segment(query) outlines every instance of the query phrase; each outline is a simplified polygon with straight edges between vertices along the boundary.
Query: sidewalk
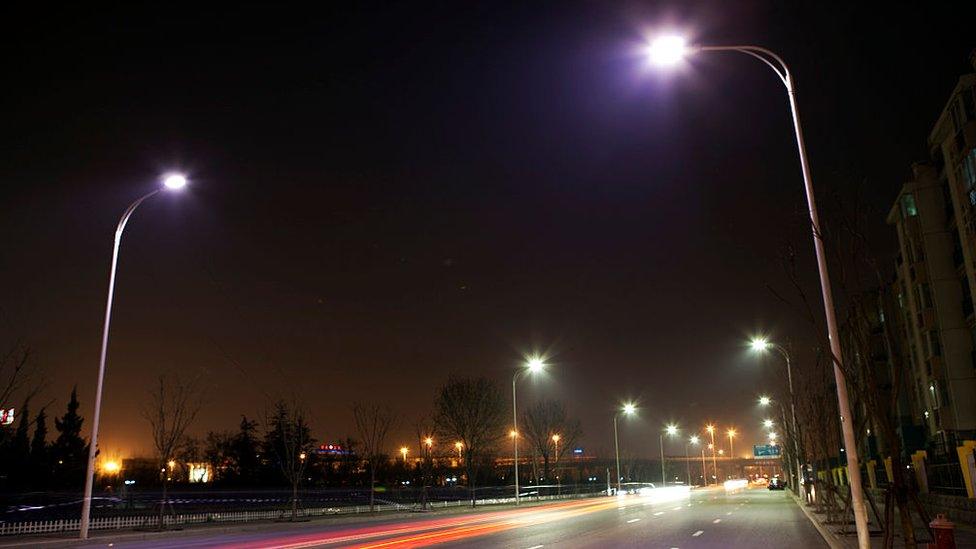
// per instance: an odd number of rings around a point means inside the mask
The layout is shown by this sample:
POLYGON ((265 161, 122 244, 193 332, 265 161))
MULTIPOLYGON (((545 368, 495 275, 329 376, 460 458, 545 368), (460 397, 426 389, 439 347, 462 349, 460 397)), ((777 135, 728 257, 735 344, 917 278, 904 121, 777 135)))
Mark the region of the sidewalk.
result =
MULTIPOLYGON (((827 519, 826 515, 817 513, 814 506, 805 504, 791 490, 790 495, 796 503, 821 534, 832 549, 857 549, 857 539, 852 518, 849 525, 837 524, 825 524, 827 519)), ((957 548, 963 548, 976 549, 976 528, 970 525, 955 523, 955 542, 957 548)), ((871 531, 871 547, 881 549, 883 545, 883 534, 880 525, 870 516, 869 526, 871 531)), ((921 522, 916 522, 916 534, 919 547, 926 547, 930 540, 921 522)), ((894 547, 904 547, 900 526, 895 529, 894 547)))

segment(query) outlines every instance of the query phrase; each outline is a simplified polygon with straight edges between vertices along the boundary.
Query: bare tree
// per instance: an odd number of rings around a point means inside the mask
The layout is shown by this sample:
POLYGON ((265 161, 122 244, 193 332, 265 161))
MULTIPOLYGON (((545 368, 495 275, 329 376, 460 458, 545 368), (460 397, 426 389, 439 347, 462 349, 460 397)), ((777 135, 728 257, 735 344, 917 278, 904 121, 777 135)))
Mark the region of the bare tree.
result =
POLYGON ((386 442, 390 432, 394 427, 397 421, 397 416, 390 407, 373 403, 357 402, 353 404, 353 413, 361 443, 363 457, 366 461, 369 469, 370 483, 370 494, 369 499, 371 512, 375 510, 374 499, 376 476, 376 467, 379 460, 383 459, 386 442))
POLYGON ((503 436, 505 400, 499 386, 493 381, 483 377, 477 378, 452 378, 439 390, 435 402, 434 422, 441 437, 461 442, 465 458, 464 460, 472 507, 475 505, 475 465, 477 459, 484 456, 499 440, 503 436))
POLYGON ((290 404, 283 400, 275 402, 272 412, 268 413, 265 422, 267 430, 265 442, 268 452, 274 457, 279 469, 292 488, 291 509, 291 521, 297 520, 298 488, 304 476, 304 471, 309 460, 314 440, 311 435, 307 411, 301 403, 294 401, 290 404))
POLYGON ((572 448, 583 432, 579 420, 569 417, 563 402, 555 400, 544 400, 537 403, 523 412, 521 421, 524 428, 526 437, 535 454, 541 458, 543 463, 543 478, 549 480, 551 467, 557 466, 560 458, 567 448, 572 448), (554 435, 559 437, 554 440, 554 435))
POLYGON ((149 392, 149 398, 142 411, 143 416, 150 424, 153 443, 156 451, 163 484, 162 500, 159 506, 158 525, 160 529, 164 528, 164 510, 168 503, 167 496, 169 483, 173 473, 170 463, 177 456, 186 440, 185 434, 188 427, 194 420, 202 405, 203 395, 196 383, 181 379, 177 374, 159 376, 154 386, 149 392))

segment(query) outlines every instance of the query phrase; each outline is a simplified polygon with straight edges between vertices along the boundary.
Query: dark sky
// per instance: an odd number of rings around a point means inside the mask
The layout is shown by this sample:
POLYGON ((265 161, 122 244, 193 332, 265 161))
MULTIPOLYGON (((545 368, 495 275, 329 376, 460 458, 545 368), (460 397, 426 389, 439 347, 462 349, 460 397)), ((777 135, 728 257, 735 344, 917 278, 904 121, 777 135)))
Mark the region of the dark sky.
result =
POLYGON ((779 338, 801 338, 803 325, 766 287, 786 288, 776 250, 795 237, 812 276, 812 246, 795 221, 805 206, 785 95, 770 70, 735 53, 701 55, 677 71, 652 72, 637 52, 657 29, 680 28, 702 43, 755 43, 776 49, 794 66, 816 184, 823 194, 861 184, 876 211, 878 254, 890 254, 891 237, 882 220, 912 162, 925 156, 925 139, 959 75, 969 70, 974 8, 965 2, 910 7, 747 1, 743 2, 514 2, 381 3, 319 11, 272 2, 225 9, 157 3, 108 9, 79 6, 3 14, 3 130, 0 136, 0 289, 1 338, 29 341, 49 378, 45 396, 59 414, 74 383, 90 419, 112 234, 120 213, 167 169, 185 169, 193 180, 188 193, 155 197, 140 208, 127 229, 122 252, 103 415, 102 448, 111 453, 149 452, 148 429, 137 413, 152 378, 167 369, 205 377, 210 397, 195 430, 234 429, 241 413, 260 417, 269 399, 294 393, 309 403, 320 441, 352 434, 350 403, 358 398, 387 400, 409 420, 429 410, 435 388, 451 374, 486 374, 506 385, 524 353, 547 352, 552 366, 546 378, 520 384, 521 402, 547 397, 563 398, 583 421, 587 449, 608 449, 610 414, 620 399, 639 398, 642 418, 620 432, 630 451, 657 452, 656 430, 667 419, 696 430, 707 418, 748 431, 741 447, 756 441, 761 414, 753 404, 766 382, 760 363, 741 348, 746 335, 763 328, 779 338))

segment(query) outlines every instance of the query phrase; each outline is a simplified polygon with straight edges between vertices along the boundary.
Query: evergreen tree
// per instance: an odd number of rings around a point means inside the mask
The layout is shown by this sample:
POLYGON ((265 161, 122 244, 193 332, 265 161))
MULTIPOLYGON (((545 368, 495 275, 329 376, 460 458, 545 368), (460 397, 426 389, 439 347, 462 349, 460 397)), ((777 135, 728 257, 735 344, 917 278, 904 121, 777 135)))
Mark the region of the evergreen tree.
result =
POLYGON ((51 471, 50 466, 48 447, 46 439, 47 435, 46 416, 46 411, 42 407, 35 420, 35 427, 32 439, 30 445, 30 477, 34 490, 42 490, 47 488, 51 471))
POLYGON ((233 440, 231 452, 235 470, 238 480, 244 484, 252 485, 258 480, 260 463, 259 458, 260 451, 256 434, 258 423, 242 416, 238 433, 233 440))
POLYGON ((87 459, 88 447, 81 435, 83 419, 77 412, 80 405, 77 399, 77 391, 76 387, 72 390, 66 413, 60 419, 55 417, 55 426, 59 434, 51 449, 51 455, 55 473, 54 477, 59 486, 66 487, 78 487, 83 485, 87 459))
POLYGON ((20 420, 11 443, 10 453, 9 485, 13 490, 24 490, 28 484, 28 476, 23 474, 27 469, 30 463, 30 444, 29 429, 30 425, 29 412, 29 402, 25 402, 20 411, 20 420))

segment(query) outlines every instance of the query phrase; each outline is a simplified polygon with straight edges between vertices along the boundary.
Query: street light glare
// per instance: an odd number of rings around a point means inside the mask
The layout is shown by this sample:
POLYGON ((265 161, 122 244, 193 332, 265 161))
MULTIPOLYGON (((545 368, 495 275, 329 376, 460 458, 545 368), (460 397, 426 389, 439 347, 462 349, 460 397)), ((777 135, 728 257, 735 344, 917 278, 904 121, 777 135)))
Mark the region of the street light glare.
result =
POLYGON ((539 372, 543 370, 545 366, 543 359, 538 357, 532 357, 527 361, 526 366, 530 373, 535 373, 539 372))
POLYGON ((666 432, 669 436, 673 436, 677 434, 679 428, 675 425, 671 424, 666 427, 666 432))
POLYGON ((699 442, 699 437, 696 435, 694 435, 690 437, 689 442, 694 445, 697 445, 699 442))
POLYGON ((669 66, 678 63, 685 55, 687 51, 685 40, 683 37, 673 35, 669 36, 663 36, 656 39, 651 43, 648 49, 648 56, 652 63, 661 66, 669 66))
POLYGON ((771 403, 771 398, 767 396, 764 395, 759 397, 759 404, 762 406, 769 406, 771 403))
POLYGON ((177 173, 170 173, 163 176, 162 182, 165 187, 170 190, 180 190, 186 186, 188 182, 184 174, 177 173))
POLYGON ((706 431, 711 434, 712 433, 714 433, 715 427, 712 425, 707 425, 706 427, 706 431))
POLYGON ((767 419, 763 421, 763 425, 766 429, 771 428, 775 425, 774 424, 773 420, 769 419, 767 419))
POLYGON ((752 349, 757 352, 761 352, 767 350, 770 345, 768 341, 764 338, 759 337, 752 340, 750 344, 752 349))
POLYGON ((632 403, 625 403, 622 410, 625 415, 631 415, 635 413, 636 411, 636 406, 632 403))

